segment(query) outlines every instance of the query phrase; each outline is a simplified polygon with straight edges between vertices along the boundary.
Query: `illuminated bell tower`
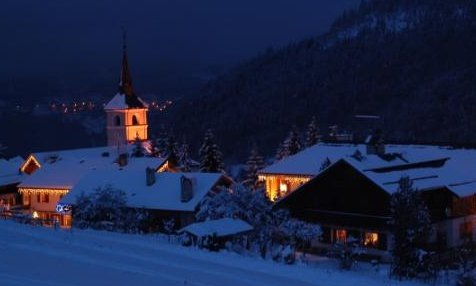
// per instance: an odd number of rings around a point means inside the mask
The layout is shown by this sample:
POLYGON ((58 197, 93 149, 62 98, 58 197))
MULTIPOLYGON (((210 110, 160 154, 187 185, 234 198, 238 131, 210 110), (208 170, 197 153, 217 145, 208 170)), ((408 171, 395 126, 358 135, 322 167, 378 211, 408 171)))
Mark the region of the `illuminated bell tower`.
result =
POLYGON ((120 146, 133 141, 137 138, 141 140, 148 140, 148 123, 147 116, 148 108, 147 104, 136 95, 133 90, 132 81, 128 65, 125 41, 125 35, 124 33, 123 53, 121 73, 118 92, 104 108, 106 112, 107 130, 107 146, 120 146))

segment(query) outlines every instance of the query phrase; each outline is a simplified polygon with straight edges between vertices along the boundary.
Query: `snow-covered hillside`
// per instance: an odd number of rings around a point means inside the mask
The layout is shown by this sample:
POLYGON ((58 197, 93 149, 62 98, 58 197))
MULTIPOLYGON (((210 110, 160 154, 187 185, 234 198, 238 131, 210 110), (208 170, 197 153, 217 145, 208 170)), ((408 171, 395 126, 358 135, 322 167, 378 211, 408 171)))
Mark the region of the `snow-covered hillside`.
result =
POLYGON ((115 233, 75 230, 71 231, 50 229, 19 224, 7 221, 0 221, 0 286, 33 285, 41 286, 92 285, 251 285, 415 285, 415 283, 390 281, 383 270, 375 271, 363 265, 358 266, 355 271, 345 272, 337 270, 335 262, 327 260, 313 262, 308 265, 301 264, 289 266, 251 257, 245 257, 230 253, 212 253, 192 248, 187 248, 167 243, 155 236, 126 235, 115 233))

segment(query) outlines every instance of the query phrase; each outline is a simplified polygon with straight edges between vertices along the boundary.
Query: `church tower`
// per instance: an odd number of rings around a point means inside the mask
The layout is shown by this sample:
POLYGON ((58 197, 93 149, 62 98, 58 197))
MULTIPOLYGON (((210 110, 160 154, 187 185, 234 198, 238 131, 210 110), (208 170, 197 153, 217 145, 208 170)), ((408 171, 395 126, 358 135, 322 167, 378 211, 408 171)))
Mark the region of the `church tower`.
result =
POLYGON ((148 121, 147 116, 148 108, 147 104, 134 93, 127 57, 125 39, 124 35, 122 66, 118 92, 105 107, 107 126, 107 146, 120 146, 133 141, 137 138, 141 140, 148 140, 148 121))

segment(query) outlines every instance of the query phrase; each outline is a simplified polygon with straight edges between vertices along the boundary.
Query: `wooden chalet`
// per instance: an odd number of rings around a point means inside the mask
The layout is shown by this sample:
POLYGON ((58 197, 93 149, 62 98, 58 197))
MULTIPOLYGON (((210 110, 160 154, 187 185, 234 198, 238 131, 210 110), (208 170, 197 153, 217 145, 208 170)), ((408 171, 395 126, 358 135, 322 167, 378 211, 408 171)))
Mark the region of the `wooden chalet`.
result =
POLYGON ((17 191, 18 184, 22 181, 24 177, 20 171, 20 167, 24 159, 20 157, 16 157, 8 160, 4 159, 0 159, 0 204, 4 205, 4 206, 8 205, 7 209, 9 209, 18 205, 21 203, 21 199, 17 191))
POLYGON ((85 175, 95 170, 112 169, 123 169, 125 170, 139 168, 143 170, 147 167, 151 167, 158 172, 167 171, 167 160, 160 158, 129 158, 118 154, 131 150, 133 146, 126 146, 119 153, 116 147, 103 147, 67 150, 55 151, 31 154, 23 163, 20 169, 25 173, 22 181, 18 186, 18 191, 22 198, 22 204, 26 213, 37 219, 50 223, 57 221, 64 227, 71 227, 71 216, 67 214, 58 213, 56 209, 58 203, 80 180, 85 175))
POLYGON ((127 206, 131 208, 145 210, 152 215, 152 226, 156 230, 162 228, 164 221, 173 219, 175 224, 174 228, 178 229, 195 222, 195 215, 199 208, 201 203, 205 197, 219 191, 221 187, 229 187, 232 181, 221 173, 182 173, 160 172, 148 173, 145 168, 136 168, 127 170, 115 169, 91 171, 81 179, 65 197, 60 200, 59 204, 63 206, 65 205, 72 206, 73 213, 77 197, 81 194, 89 194, 100 188, 110 187, 114 189, 122 191, 126 194, 127 206))
MULTIPOLYGON (((331 244, 355 239, 375 253, 391 249, 392 240, 389 223, 391 194, 397 191, 399 178, 407 175, 413 182, 413 186, 420 192, 430 211, 434 229, 434 233, 431 242, 440 247, 452 247, 476 238, 476 195, 476 176, 472 171, 476 165, 476 150, 455 149, 433 146, 407 146, 397 145, 381 147, 367 151, 366 145, 343 145, 343 150, 348 150, 348 155, 343 156, 311 179, 276 201, 275 208, 288 208, 294 216, 303 220, 319 224, 324 228, 320 243, 331 244), (379 149, 387 152, 374 152, 379 149)), ((339 148, 339 145, 319 144, 302 152, 306 155, 298 154, 300 158, 314 159, 309 153, 339 148)), ((329 155, 341 154, 342 150, 329 155)), ((321 158, 327 155, 321 154, 321 158)))

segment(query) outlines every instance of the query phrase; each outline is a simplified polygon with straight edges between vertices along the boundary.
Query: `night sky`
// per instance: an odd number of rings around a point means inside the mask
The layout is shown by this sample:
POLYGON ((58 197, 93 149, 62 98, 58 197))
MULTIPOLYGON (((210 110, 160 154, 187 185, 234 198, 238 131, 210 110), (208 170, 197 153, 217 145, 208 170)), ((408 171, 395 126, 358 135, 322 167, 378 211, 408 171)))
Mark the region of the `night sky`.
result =
POLYGON ((178 1, 162 0, 127 1, 123 0, 79 1, 48 0, 44 1, 28 0, 4 0, 1 5, 0 14, 1 55, 0 76, 10 78, 33 76, 54 78, 62 82, 74 82, 80 85, 117 76, 121 50, 121 26, 125 26, 128 32, 128 45, 133 74, 145 81, 141 84, 144 89, 157 87, 152 82, 155 77, 163 85, 171 86, 180 84, 179 78, 195 78, 206 79, 209 75, 221 72, 232 65, 258 54, 269 47, 277 47, 325 32, 334 19, 344 10, 356 5, 360 0, 301 0, 297 1, 271 0, 229 0, 178 1))

